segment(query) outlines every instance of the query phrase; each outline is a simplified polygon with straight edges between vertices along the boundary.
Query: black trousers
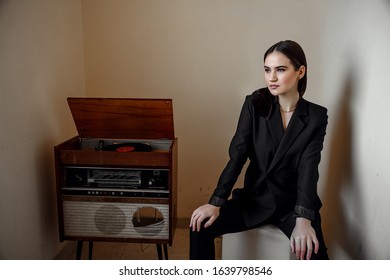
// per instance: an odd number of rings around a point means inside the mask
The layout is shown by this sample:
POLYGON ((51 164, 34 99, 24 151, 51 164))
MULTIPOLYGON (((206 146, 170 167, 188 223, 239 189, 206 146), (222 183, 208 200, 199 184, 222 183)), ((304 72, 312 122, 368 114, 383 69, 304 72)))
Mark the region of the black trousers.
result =
MULTIPOLYGON (((214 242, 215 238, 227 233, 241 232, 268 224, 272 224, 279 228, 289 239, 295 226, 296 217, 293 215, 282 221, 274 217, 272 217, 260 224, 250 227, 246 225, 240 212, 234 205, 234 203, 229 203, 227 207, 221 207, 220 214, 211 226, 204 228, 203 225, 199 232, 195 232, 190 229, 190 260, 210 260, 215 259, 215 247, 214 242)), ((312 225, 316 233, 319 243, 319 250, 317 254, 313 253, 311 259, 324 260, 329 259, 326 248, 321 227, 321 221, 320 214, 317 213, 312 225)))

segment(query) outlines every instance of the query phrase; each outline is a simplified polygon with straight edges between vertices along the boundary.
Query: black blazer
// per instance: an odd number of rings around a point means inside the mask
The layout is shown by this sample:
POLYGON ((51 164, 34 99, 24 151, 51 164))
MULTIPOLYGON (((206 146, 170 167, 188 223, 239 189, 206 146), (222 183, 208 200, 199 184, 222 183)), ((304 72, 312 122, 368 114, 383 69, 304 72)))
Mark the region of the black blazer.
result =
POLYGON ((301 97, 285 132, 276 98, 269 92, 267 87, 256 91, 246 97, 239 119, 237 129, 229 147, 229 160, 220 177, 216 188, 208 203, 218 206, 223 206, 229 197, 236 182, 247 160, 250 160, 245 176, 243 188, 233 190, 232 199, 239 203, 244 218, 248 226, 252 226, 262 222, 271 216, 276 215, 282 219, 293 213, 297 215, 313 220, 316 212, 321 208, 321 202, 317 192, 317 184, 319 177, 318 166, 320 162, 326 130, 328 117, 326 108, 307 101, 301 97))

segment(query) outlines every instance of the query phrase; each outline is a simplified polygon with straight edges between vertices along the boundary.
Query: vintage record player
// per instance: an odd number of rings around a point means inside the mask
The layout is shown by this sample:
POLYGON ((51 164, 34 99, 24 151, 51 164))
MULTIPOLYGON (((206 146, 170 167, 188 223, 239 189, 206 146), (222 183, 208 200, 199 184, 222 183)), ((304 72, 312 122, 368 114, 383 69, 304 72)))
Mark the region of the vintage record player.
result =
POLYGON ((160 257, 162 244, 167 258, 166 245, 172 245, 176 219, 177 189, 177 155, 178 145, 174 133, 173 108, 172 99, 103 98, 68 98, 67 100, 77 129, 78 135, 54 147, 60 241, 69 240, 78 240, 78 257, 79 259, 83 241, 90 241, 90 257, 92 255, 92 241, 107 241, 155 243, 160 257))

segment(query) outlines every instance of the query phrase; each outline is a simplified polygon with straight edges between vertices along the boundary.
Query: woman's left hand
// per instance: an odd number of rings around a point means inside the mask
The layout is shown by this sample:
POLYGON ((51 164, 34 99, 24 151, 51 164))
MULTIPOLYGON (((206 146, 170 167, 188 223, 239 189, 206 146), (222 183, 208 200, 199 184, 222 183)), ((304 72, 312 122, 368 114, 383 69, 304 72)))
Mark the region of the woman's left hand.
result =
POLYGON ((307 260, 311 259, 312 253, 317 253, 319 249, 319 243, 315 231, 311 225, 311 221, 307 219, 299 216, 296 220, 296 224, 290 238, 290 246, 292 253, 295 253, 296 257, 301 260, 307 259, 307 260), (314 243, 314 249, 312 248, 314 243))

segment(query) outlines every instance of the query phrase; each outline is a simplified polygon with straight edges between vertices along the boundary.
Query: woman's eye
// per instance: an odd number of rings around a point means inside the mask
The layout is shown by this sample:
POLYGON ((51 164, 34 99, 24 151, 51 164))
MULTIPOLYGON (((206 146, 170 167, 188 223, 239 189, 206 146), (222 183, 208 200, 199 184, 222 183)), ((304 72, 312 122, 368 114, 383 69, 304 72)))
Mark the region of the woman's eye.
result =
POLYGON ((276 71, 280 72, 284 72, 286 70, 284 69, 279 69, 276 71))

